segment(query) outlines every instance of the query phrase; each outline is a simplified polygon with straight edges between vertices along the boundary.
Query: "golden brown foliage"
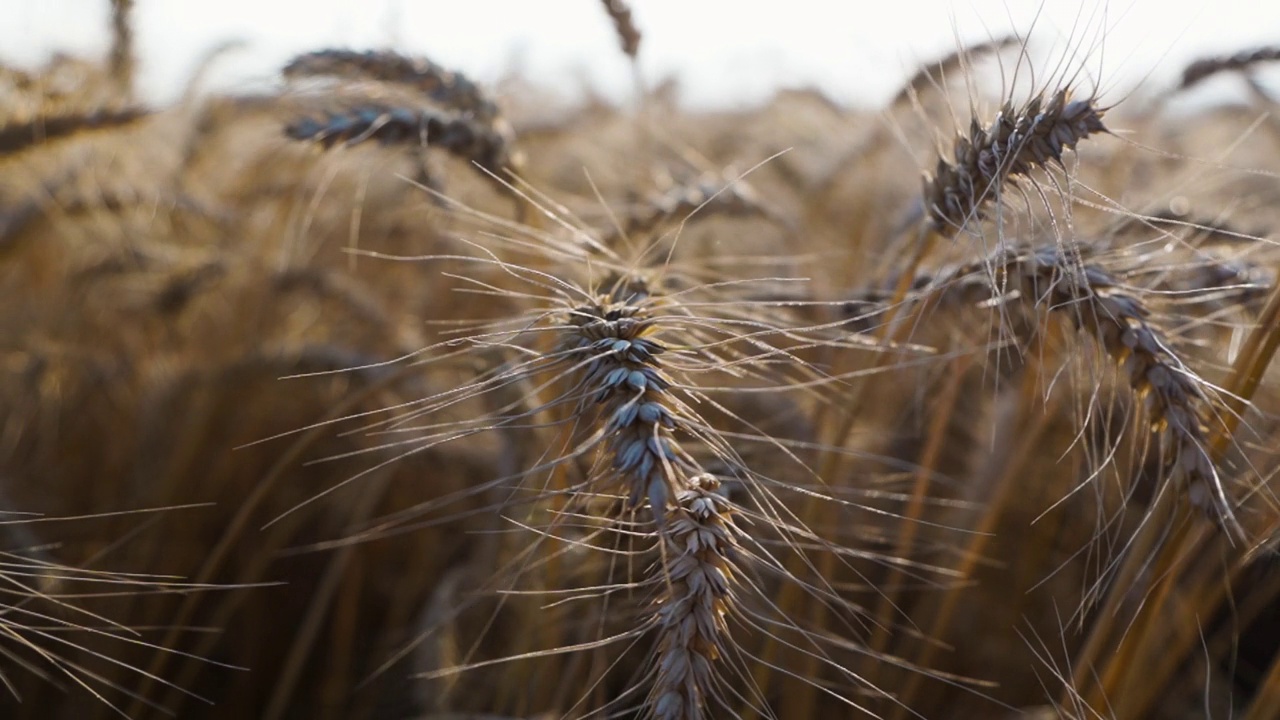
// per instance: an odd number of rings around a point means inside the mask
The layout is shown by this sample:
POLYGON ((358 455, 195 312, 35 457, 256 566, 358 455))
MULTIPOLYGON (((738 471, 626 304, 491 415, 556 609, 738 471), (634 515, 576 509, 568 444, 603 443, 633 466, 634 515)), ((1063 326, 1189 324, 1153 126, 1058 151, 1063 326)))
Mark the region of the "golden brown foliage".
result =
MULTIPOLYGON (((197 98, 154 112, 133 111, 129 2, 114 3, 115 44, 105 64, 61 58, 38 70, 5 69, 0 148, 0 452, 0 673, 5 717, 78 718, 836 717, 1269 718, 1280 690, 1277 629, 1277 381, 1270 361, 1280 335, 1276 265, 1278 139, 1261 106, 1223 106, 1172 119, 1159 107, 1107 108, 1050 85, 1018 105, 974 73, 962 98, 946 83, 913 79, 884 115, 840 107, 813 93, 785 92, 754 110, 687 113, 657 91, 644 104, 667 114, 661 133, 600 102, 551 116, 527 87, 499 95, 433 63, 389 52, 317 51, 290 62, 286 77, 332 79, 317 92, 197 98), (969 128, 920 192, 921 162, 965 106, 969 128)), ((639 40, 623 3, 606 3, 630 55, 639 40)), ((949 76, 1000 42, 943 61, 949 76)))

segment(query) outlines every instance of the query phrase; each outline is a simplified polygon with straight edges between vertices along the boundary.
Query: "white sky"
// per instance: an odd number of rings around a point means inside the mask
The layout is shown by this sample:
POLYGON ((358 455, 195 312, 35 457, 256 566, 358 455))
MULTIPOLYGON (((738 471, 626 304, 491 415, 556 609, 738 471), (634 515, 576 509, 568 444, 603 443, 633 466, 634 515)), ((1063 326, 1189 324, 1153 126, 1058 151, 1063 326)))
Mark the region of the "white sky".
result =
MULTIPOLYGON (((645 37, 640 48, 645 75, 651 82, 672 71, 682 77, 686 101, 712 106, 761 99, 778 86, 817 85, 838 100, 875 105, 886 99, 920 62, 955 49, 957 36, 969 43, 1016 29, 1025 31, 1040 12, 1033 38, 1063 50, 1077 21, 1088 26, 1070 46, 1091 45, 1108 26, 1101 69, 1105 81, 1127 83, 1150 72, 1154 82, 1169 82, 1191 58, 1280 42, 1280 3, 1275 0, 1087 0, 1084 4, 1062 0, 870 0, 632 0, 633 12, 645 37)), ((630 86, 629 70, 598 0, 137 0, 137 36, 144 93, 158 101, 176 96, 202 53, 222 42, 239 38, 248 46, 220 60, 213 75, 217 86, 247 88, 274 81, 276 71, 292 54, 327 47, 388 47, 421 53, 485 82, 515 67, 538 82, 576 91, 586 82, 614 97, 623 97, 630 86)), ((51 52, 100 53, 107 47, 107 0, 0 0, 0 60, 25 64, 39 62, 51 52)), ((1095 56, 1089 67, 1096 73, 1100 60, 1095 56)))

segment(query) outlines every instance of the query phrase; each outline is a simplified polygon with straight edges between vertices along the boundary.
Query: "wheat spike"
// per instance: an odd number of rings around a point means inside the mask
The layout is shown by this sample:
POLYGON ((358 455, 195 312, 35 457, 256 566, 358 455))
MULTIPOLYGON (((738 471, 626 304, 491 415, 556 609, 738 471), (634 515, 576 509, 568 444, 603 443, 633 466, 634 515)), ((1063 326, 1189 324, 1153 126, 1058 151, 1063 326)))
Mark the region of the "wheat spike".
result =
POLYGON ((421 143, 431 147, 438 147, 473 161, 481 167, 495 174, 502 174, 510 167, 511 156, 505 139, 467 117, 430 110, 393 107, 370 103, 363 103, 342 111, 329 113, 324 119, 305 118, 289 124, 284 131, 291 139, 317 142, 326 148, 341 143, 353 145, 373 139, 385 144, 421 143))
POLYGON ((690 720, 703 717, 708 698, 718 683, 712 663, 725 653, 724 641, 729 632, 726 619, 733 607, 733 591, 736 559, 740 554, 738 537, 742 532, 734 525, 730 503, 716 492, 720 484, 712 476, 703 475, 690 480, 690 486, 676 497, 675 505, 669 512, 661 539, 668 562, 665 575, 657 580, 664 586, 658 604, 657 618, 660 632, 657 654, 657 674, 651 696, 650 715, 658 720, 690 720))
POLYGON ((936 86, 945 80, 948 74, 962 68, 966 62, 970 62, 983 56, 998 52, 1020 43, 1021 39, 1015 35, 1009 35, 962 48, 935 61, 922 66, 916 72, 903 86, 891 102, 890 107, 904 105, 928 89, 936 86))
POLYGON ((664 375, 659 357, 667 348, 655 337, 661 321, 652 315, 650 288, 642 279, 624 275, 594 304, 577 308, 571 313, 566 360, 582 367, 577 384, 584 389, 577 415, 590 417, 589 406, 600 406, 597 417, 614 473, 633 508, 647 501, 654 521, 663 558, 650 582, 659 588, 655 621, 658 635, 653 684, 646 713, 662 720, 701 718, 719 683, 714 662, 722 656, 729 634, 725 619, 732 607, 740 531, 735 527, 727 500, 714 492, 719 484, 673 438, 690 420, 671 394, 672 380, 664 375))
POLYGON ((478 85, 459 72, 449 70, 425 58, 416 58, 389 51, 368 51, 364 52, 336 49, 326 49, 297 56, 284 67, 282 74, 287 78, 326 76, 348 79, 366 79, 405 85, 416 89, 444 107, 464 113, 485 124, 493 123, 501 114, 497 105, 478 85))
POLYGON ((1110 132, 1101 122, 1106 110, 1095 107, 1090 99, 1073 100, 1069 90, 1063 89, 1050 96, 1038 95, 1018 109, 1007 103, 989 127, 982 127, 974 118, 968 135, 956 138, 953 162, 940 158, 933 176, 926 176, 922 187, 928 225, 935 231, 960 230, 968 221, 983 219, 987 204, 998 197, 1004 184, 1026 176, 1034 169, 1062 163, 1062 153, 1092 134, 1110 132))
POLYGON ((115 128, 132 123, 149 115, 147 110, 136 108, 127 108, 118 110, 102 110, 90 112, 40 117, 24 122, 6 124, 0 127, 0 156, 17 153, 53 140, 65 139, 85 131, 115 128))
POLYGON ((1232 531, 1237 530, 1232 499, 1226 494, 1209 452, 1209 427, 1221 405, 1206 390, 1207 385, 1180 358, 1163 332, 1149 320, 1150 313, 1143 301, 1100 265, 1076 263, 1063 249, 1053 247, 1030 251, 1003 250, 979 263, 967 264, 927 282, 934 289, 925 293, 943 302, 983 302, 1002 297, 1007 306, 1016 297, 1025 309, 1043 309, 1069 317, 1075 329, 1095 339, 1103 351, 1118 364, 1127 383, 1137 396, 1146 400, 1152 431, 1158 435, 1168 481, 1184 491, 1186 500, 1232 531))
POLYGON ((780 226, 788 226, 788 219, 769 205, 744 181, 737 181, 727 185, 723 177, 708 173, 701 175, 689 182, 678 184, 653 197, 622 221, 621 227, 601 240, 607 245, 612 245, 621 235, 632 239, 652 237, 672 224, 692 219, 694 212, 699 217, 718 215, 730 217, 761 217, 780 226))
POLYGON ((1280 47, 1265 47, 1241 52, 1229 56, 1205 58, 1196 61, 1187 66, 1182 73, 1179 89, 1187 89, 1215 74, 1243 70, 1260 63, 1280 60, 1280 47))
POLYGON ((630 7, 624 0, 602 0, 606 11, 612 21, 619 39, 621 50, 634 61, 637 57, 642 35, 635 24, 630 7))

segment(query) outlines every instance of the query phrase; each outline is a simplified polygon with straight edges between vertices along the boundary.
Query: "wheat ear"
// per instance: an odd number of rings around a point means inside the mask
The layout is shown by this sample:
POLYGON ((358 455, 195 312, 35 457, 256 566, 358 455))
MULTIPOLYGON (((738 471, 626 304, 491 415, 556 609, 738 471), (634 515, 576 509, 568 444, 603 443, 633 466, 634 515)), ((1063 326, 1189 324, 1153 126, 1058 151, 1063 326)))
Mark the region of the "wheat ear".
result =
POLYGON ((394 107, 373 103, 363 103, 339 112, 331 112, 324 119, 304 118, 287 125, 285 134, 292 139, 316 142, 327 148, 340 143, 351 145, 374 139, 384 144, 420 143, 443 149, 470 160, 492 173, 501 174, 510 166, 511 156, 505 138, 467 117, 432 110, 394 107))
POLYGON ((347 79, 366 79, 403 85, 414 88, 442 106, 469 115, 481 123, 490 124, 501 116, 498 106, 478 85, 459 72, 447 69, 425 58, 405 56, 391 51, 369 51, 363 52, 335 49, 327 49, 296 56, 283 68, 282 73, 286 78, 325 76, 347 79))
POLYGON ((695 219, 717 215, 731 217, 761 217, 776 225, 786 227, 790 221, 767 204, 752 187, 742 180, 727 184, 724 177, 708 172, 686 183, 678 184, 655 196, 624 219, 615 232, 602 238, 603 244, 610 246, 623 236, 633 239, 653 237, 672 225, 695 219))
POLYGON ((687 479, 696 466, 680 452, 670 434, 678 423, 669 406, 670 380, 663 374, 658 357, 666 348, 650 337, 656 328, 654 321, 636 305, 606 296, 597 304, 575 308, 569 320, 576 330, 568 337, 570 355, 584 358, 582 386, 589 389, 578 405, 582 411, 593 405, 602 405, 603 431, 616 474, 623 484, 632 506, 648 499, 656 522, 662 523, 669 498, 688 488, 687 479))
POLYGON ((1109 132, 1102 121, 1105 110, 1094 105, 1092 99, 1072 100, 1070 90, 1062 89, 1050 96, 1038 95, 1018 109, 1007 103, 989 127, 983 127, 974 119, 968 134, 955 140, 953 162, 940 157, 934 174, 924 178, 923 192, 926 220, 930 228, 939 232, 962 229, 969 220, 982 220, 987 204, 998 196, 1005 184, 1026 176, 1037 168, 1046 168, 1053 164, 1061 166, 1063 152, 1092 134, 1109 132))
POLYGON ((1237 53, 1233 55, 1222 57, 1203 58, 1192 63, 1185 68, 1178 89, 1187 89, 1215 74, 1243 70, 1259 63, 1280 60, 1280 47, 1265 47, 1237 53))
POLYGON ((948 74, 964 68, 965 64, 986 55, 994 54, 1020 43, 1021 39, 1015 35, 1009 35, 965 47, 949 54, 933 62, 921 66, 917 71, 903 86, 891 102, 889 107, 896 107, 904 105, 931 87, 936 87, 946 80, 948 74))
POLYGON ((712 663, 725 653, 724 641, 729 632, 726 620, 734 605, 733 590, 736 560, 740 555, 739 531, 732 519, 733 511, 728 501, 716 492, 720 484, 709 474, 691 479, 688 488, 678 495, 674 506, 669 512, 661 540, 668 562, 658 603, 657 619, 661 634, 657 651, 657 673, 651 696, 651 716, 659 720, 687 720, 703 717, 707 695, 718 685, 712 663))
POLYGON ((24 122, 0 125, 0 156, 16 153, 52 140, 68 138, 84 131, 114 128, 132 123, 149 115, 148 111, 140 108, 126 108, 118 110, 107 110, 40 117, 24 122))
POLYGON ((645 292, 624 285, 621 303, 610 296, 602 302, 575 310, 570 320, 577 330, 571 337, 572 350, 592 356, 583 370, 583 385, 591 389, 581 402, 602 405, 609 454, 634 506, 647 497, 657 528, 665 566, 654 580, 661 588, 657 602, 656 622, 659 634, 654 682, 647 714, 660 720, 683 720, 702 717, 707 697, 717 685, 712 663, 721 656, 728 629, 724 621, 731 597, 731 552, 734 528, 723 500, 709 491, 716 484, 680 449, 671 436, 680 418, 671 408, 670 381, 663 374, 657 356, 666 349, 650 337, 657 325, 634 300, 645 297, 645 292))
POLYGON ((641 33, 635 24, 630 8, 624 0, 602 0, 605 9, 613 24, 623 52, 633 61, 637 58, 638 51, 642 37, 641 33))
POLYGON ((687 411, 671 393, 673 381, 664 374, 659 356, 667 350, 655 336, 661 323, 653 314, 654 301, 645 282, 626 277, 614 282, 612 291, 593 304, 575 308, 570 316, 571 331, 567 340, 568 360, 583 364, 579 376, 584 393, 579 403, 580 417, 590 404, 602 407, 598 415, 612 470, 634 508, 647 500, 656 528, 662 558, 649 582, 658 588, 654 621, 658 634, 647 715, 662 720, 702 718, 720 683, 713 663, 723 655, 730 633, 725 619, 733 607, 734 566, 741 561, 739 536, 728 501, 715 492, 719 482, 682 449, 673 434, 683 429, 696 434, 687 411))
POLYGON ((1210 455, 1209 428, 1222 404, 1209 394, 1206 384, 1179 357, 1162 331, 1150 321, 1150 310, 1123 283, 1099 265, 1078 262, 1061 249, 1052 247, 1026 252, 1004 250, 979 263, 967 264, 933 279, 934 290, 925 292, 943 302, 990 302, 993 298, 1018 299, 1027 307, 1067 316, 1077 330, 1095 339, 1103 351, 1118 364, 1129 388, 1146 402, 1151 430, 1158 435, 1167 479, 1185 491, 1185 498, 1231 531, 1238 530, 1232 502, 1222 484, 1210 455))

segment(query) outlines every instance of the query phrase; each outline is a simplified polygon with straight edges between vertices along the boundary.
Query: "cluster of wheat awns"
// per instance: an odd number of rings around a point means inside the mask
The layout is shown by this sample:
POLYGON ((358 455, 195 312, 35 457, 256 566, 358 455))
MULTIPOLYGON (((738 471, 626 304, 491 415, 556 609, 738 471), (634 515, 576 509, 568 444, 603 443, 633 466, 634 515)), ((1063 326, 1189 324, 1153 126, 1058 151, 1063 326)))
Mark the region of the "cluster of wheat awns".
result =
MULTIPOLYGON (((320 50, 292 59, 275 94, 202 96, 197 82, 173 108, 150 109, 135 96, 130 1, 115 0, 105 61, 58 57, 40 69, 0 68, 0 295, 21 299, 0 312, 0 653, 3 714, 14 717, 512 718, 593 717, 1280 718, 1279 576, 1271 570, 1280 529, 1274 352, 1280 341, 1276 264, 1278 130, 1259 66, 1278 54, 1266 48, 1197 63, 1155 102, 1100 103, 1060 67, 1023 92, 1033 46, 1014 37, 983 42, 920 69, 882 111, 847 109, 814 92, 787 92, 749 112, 687 113, 666 88, 641 92, 635 112, 596 102, 556 111, 535 88, 511 84, 500 93, 427 59, 389 51, 320 50), (1173 116, 1162 101, 1214 73, 1250 72, 1247 101, 1173 116)), ((627 3, 602 5, 637 76, 642 34, 627 3)))

